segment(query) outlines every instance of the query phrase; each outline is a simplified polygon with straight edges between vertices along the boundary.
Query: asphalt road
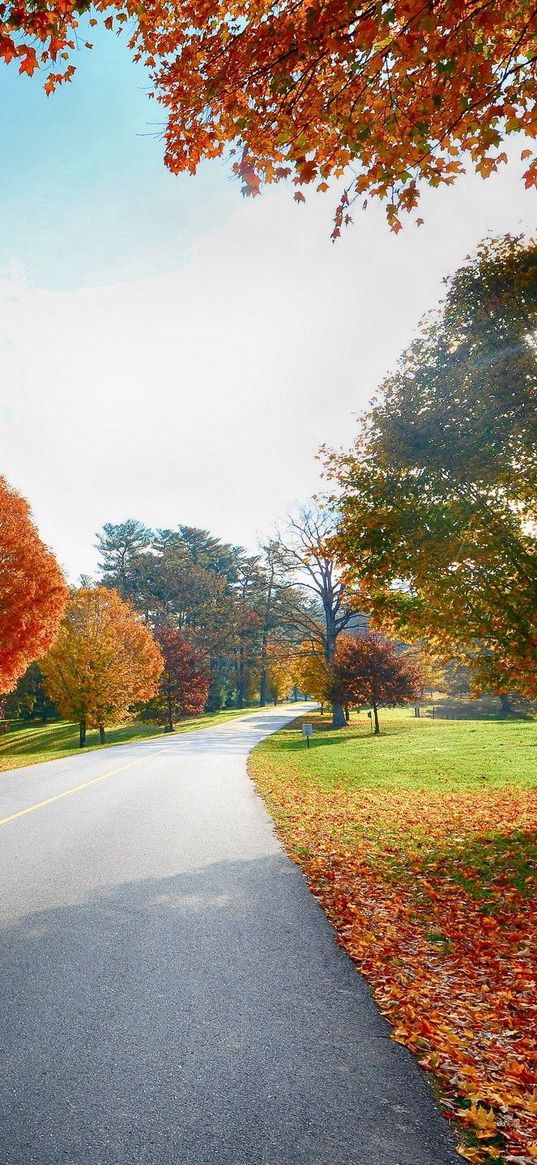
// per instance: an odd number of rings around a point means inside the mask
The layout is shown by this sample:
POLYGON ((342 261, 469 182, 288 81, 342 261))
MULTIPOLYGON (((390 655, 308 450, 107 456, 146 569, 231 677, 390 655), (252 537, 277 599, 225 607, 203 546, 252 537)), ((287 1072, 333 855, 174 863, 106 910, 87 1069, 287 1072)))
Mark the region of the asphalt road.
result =
POLYGON ((282 852, 262 804, 246 776, 246 756, 255 743, 296 715, 296 709, 257 713, 215 729, 127 745, 0 774, 2 966, 0 1041, 0 1165, 456 1165, 460 1161, 425 1079, 410 1055, 388 1038, 388 1030, 349 959, 336 945, 329 925, 299 871, 282 852))

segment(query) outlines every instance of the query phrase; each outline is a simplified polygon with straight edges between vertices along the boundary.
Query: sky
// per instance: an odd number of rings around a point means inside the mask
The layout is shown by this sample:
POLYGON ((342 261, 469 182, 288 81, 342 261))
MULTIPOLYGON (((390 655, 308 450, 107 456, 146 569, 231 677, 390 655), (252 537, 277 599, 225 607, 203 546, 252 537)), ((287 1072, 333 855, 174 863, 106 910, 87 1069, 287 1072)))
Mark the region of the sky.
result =
POLYGON ((38 78, 19 77, 13 66, 0 68, 0 471, 30 502, 41 536, 53 549, 71 581, 96 569, 95 533, 106 523, 134 517, 153 527, 196 525, 251 550, 288 511, 321 488, 318 446, 347 447, 352 443, 357 417, 416 330, 420 318, 442 295, 443 281, 486 234, 535 231, 537 196, 522 186, 519 142, 510 166, 486 181, 467 175, 451 188, 424 192, 420 210, 425 226, 407 225, 397 237, 388 231, 382 207, 370 205, 335 245, 329 241, 336 193, 309 196, 306 205, 295 204, 289 186, 272 187, 255 200, 244 200, 224 160, 204 164, 197 175, 170 176, 162 162, 161 113, 148 94, 148 75, 131 61, 125 41, 103 30, 93 37, 94 51, 77 53, 75 80, 47 99, 38 78))

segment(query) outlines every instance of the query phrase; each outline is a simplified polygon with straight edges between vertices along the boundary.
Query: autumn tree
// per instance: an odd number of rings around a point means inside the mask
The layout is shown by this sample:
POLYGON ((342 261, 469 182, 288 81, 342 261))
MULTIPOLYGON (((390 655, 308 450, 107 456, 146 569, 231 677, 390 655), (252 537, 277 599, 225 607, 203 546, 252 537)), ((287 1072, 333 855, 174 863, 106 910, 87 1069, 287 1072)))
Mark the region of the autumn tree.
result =
POLYGON ((66 719, 78 721, 80 726, 80 747, 85 746, 87 726, 99 727, 101 744, 105 738, 105 725, 111 721, 127 717, 132 705, 150 699, 156 691, 163 666, 162 655, 150 632, 133 610, 115 591, 102 587, 79 589, 72 594, 56 640, 42 664, 47 691, 66 719))
POLYGON ((447 665, 452 662, 441 658, 430 650, 429 646, 423 642, 406 645, 402 649, 407 659, 415 666, 421 677, 424 696, 427 692, 431 698, 434 693, 447 692, 447 665))
POLYGON ((270 696, 275 704, 291 694, 296 683, 295 668, 295 653, 292 647, 282 647, 278 642, 269 644, 265 662, 266 670, 267 697, 270 696))
POLYGON ((328 690, 331 678, 325 655, 316 640, 305 640, 301 645, 294 662, 294 677, 299 688, 310 697, 321 704, 321 711, 328 700, 328 690))
POLYGON ((337 482, 334 504, 340 524, 334 547, 345 567, 345 576, 380 627, 404 641, 426 640, 432 651, 445 658, 466 652, 478 686, 500 694, 511 690, 535 697, 537 666, 537 243, 507 238, 483 244, 472 259, 451 278, 442 308, 424 323, 414 344, 403 356, 395 373, 387 378, 376 401, 361 422, 357 442, 349 455, 328 456, 328 469, 337 482))
POLYGON ((413 701, 421 697, 423 690, 423 679, 416 661, 396 649, 396 645, 377 634, 369 632, 356 636, 344 635, 339 640, 331 670, 332 674, 328 690, 329 699, 345 706, 366 706, 372 709, 375 735, 380 733, 378 710, 382 707, 392 707, 413 701))
MULTIPOLYGON (((230 152, 245 193, 256 195, 262 184, 289 178, 297 188, 294 198, 304 201, 303 187, 325 191, 343 182, 334 234, 338 234, 354 200, 371 196, 384 199, 391 228, 400 229, 399 212, 415 209, 423 182, 433 187, 452 183, 468 164, 485 178, 508 159, 503 144, 510 134, 537 135, 535 110, 537 18, 531 0, 391 0, 377 0, 359 7, 337 0, 327 5, 315 0, 308 4, 199 0, 171 5, 159 0, 97 0, 94 11, 107 27, 129 25, 136 59, 142 59, 151 71, 155 92, 168 119, 164 132, 166 165, 174 172, 195 171, 202 160, 230 152)), ((73 76, 71 52, 80 42, 80 16, 88 9, 84 0, 48 0, 46 5, 8 0, 1 7, 0 54, 25 74, 44 67, 46 92, 73 76)), ((537 182, 537 163, 532 149, 522 149, 528 163, 524 177, 527 187, 537 182)))
POLYGON ((157 720, 165 725, 168 731, 173 732, 175 721, 186 717, 200 714, 205 708, 210 684, 210 675, 202 658, 192 645, 187 642, 180 631, 170 626, 160 626, 155 633, 155 639, 161 651, 164 663, 158 691, 142 712, 144 718, 157 720))
POLYGON ((468 665, 456 659, 448 662, 445 672, 445 690, 450 697, 458 698, 462 697, 467 698, 470 696, 471 688, 471 674, 468 665))
MULTIPOLYGON (((495 0, 479 3, 466 0, 383 0, 357 8, 339 0, 333 3, 249 5, 247 11, 239 1, 208 8, 198 0, 186 6, 166 7, 167 23, 160 23, 160 2, 153 3, 137 43, 156 64, 157 95, 168 115, 165 160, 172 171, 195 170, 201 158, 218 156, 231 144, 236 149, 234 167, 247 193, 257 195, 261 184, 289 177, 298 188, 295 199, 304 200, 303 187, 326 191, 332 180, 348 176, 336 223, 336 235, 354 199, 372 195, 385 200, 391 228, 400 229, 399 211, 411 211, 418 202, 420 183, 449 184, 464 170, 463 154, 483 177, 508 160, 501 143, 509 133, 537 134, 535 114, 537 21, 534 7, 525 0, 502 6, 495 0)), ((530 149, 525 184, 536 182, 537 165, 530 149)))
POLYGON ((55 637, 67 598, 67 591, 61 571, 53 555, 43 543, 32 520, 28 503, 0 476, 0 694, 9 692, 31 662, 43 656, 55 637))

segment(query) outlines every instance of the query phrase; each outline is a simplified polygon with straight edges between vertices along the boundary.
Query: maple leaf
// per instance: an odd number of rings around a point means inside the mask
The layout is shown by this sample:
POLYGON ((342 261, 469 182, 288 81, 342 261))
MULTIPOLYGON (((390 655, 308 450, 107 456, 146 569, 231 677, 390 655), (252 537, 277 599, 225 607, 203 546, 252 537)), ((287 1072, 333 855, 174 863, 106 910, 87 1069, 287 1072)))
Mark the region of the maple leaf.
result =
POLYGON ((26 73, 27 75, 32 76, 38 66, 37 57, 34 50, 28 49, 27 48, 26 53, 19 66, 19 73, 22 74, 26 73))

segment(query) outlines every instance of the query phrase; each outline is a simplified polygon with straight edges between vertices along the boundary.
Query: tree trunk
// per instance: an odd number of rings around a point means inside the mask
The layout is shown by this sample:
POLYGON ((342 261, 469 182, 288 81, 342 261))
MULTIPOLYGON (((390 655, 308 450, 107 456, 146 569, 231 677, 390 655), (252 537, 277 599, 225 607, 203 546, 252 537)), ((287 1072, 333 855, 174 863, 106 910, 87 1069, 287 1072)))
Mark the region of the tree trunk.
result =
MULTIPOLYGON (((335 653, 336 645, 336 636, 335 623, 332 612, 325 605, 326 640, 325 653, 325 657, 330 670, 335 653)), ((332 728, 338 728, 345 727, 347 723, 345 715, 345 710, 342 704, 332 704, 332 728)))
POLYGON ((376 704, 373 704, 374 724, 374 734, 376 735, 380 734, 380 728, 378 714, 378 708, 376 704))
POLYGON ((349 723, 350 719, 350 713, 348 705, 345 705, 344 712, 345 710, 345 718, 347 723, 349 723))
POLYGON ((104 725, 100 724, 99 725, 99 733, 100 743, 101 745, 105 743, 105 730, 104 725))
POLYGON ((499 697, 501 708, 501 712, 505 715, 512 715, 513 711, 511 702, 511 698, 509 694, 500 694, 499 697))
POLYGON ((79 743, 81 748, 85 746, 86 742, 86 720, 82 719, 79 725, 79 743))
POLYGON ((168 688, 167 697, 167 707, 168 715, 166 729, 167 732, 174 732, 173 714, 171 692, 168 688))
POLYGON ((344 706, 340 704, 332 704, 332 728, 339 728, 344 727, 347 725, 344 706))
POLYGON ((270 572, 266 596, 263 628, 260 661, 261 661, 260 678, 260 696, 259 703, 262 708, 268 703, 269 697, 268 674, 268 649, 272 602, 274 586, 275 570, 274 563, 271 558, 270 565, 270 572))

